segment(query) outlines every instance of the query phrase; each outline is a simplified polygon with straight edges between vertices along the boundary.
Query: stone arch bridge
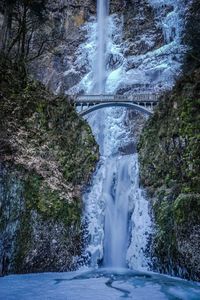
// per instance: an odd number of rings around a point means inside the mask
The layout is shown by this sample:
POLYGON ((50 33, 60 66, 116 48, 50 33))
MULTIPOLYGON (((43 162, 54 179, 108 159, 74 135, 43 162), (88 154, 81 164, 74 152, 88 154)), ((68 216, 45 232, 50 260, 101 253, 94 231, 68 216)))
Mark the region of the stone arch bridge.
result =
POLYGON ((84 116, 92 112, 102 108, 111 107, 125 107, 133 109, 148 115, 152 114, 155 107, 158 103, 160 95, 158 94, 135 94, 130 96, 118 95, 85 95, 77 96, 74 100, 74 106, 78 109, 79 115, 84 116))

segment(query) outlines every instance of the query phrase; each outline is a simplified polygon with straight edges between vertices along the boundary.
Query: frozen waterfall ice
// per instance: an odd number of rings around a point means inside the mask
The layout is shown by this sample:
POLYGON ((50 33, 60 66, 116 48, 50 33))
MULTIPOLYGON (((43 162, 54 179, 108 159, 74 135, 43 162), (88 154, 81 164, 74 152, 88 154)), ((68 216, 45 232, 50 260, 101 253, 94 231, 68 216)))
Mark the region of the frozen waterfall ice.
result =
MULTIPOLYGON (((126 109, 121 109, 111 108, 91 114, 88 119, 97 141, 100 146, 101 158, 97 169, 90 187, 84 196, 85 210, 84 216, 88 227, 88 238, 89 242, 86 250, 90 256, 90 266, 102 265, 106 267, 124 267, 129 266, 141 270, 146 269, 148 265, 145 252, 151 227, 151 222, 148 212, 148 203, 139 187, 138 174, 138 163, 137 154, 122 155, 118 149, 131 142, 130 129, 123 124, 127 113, 126 109), (140 237, 133 231, 137 230, 140 237)), ((93 65, 94 79, 90 91, 99 94, 109 92, 108 84, 106 81, 106 63, 109 52, 117 54, 117 48, 113 45, 113 36, 108 34, 110 29, 112 31, 115 26, 115 22, 111 19, 108 30, 108 20, 109 0, 98 0, 97 10, 98 12, 96 32, 97 32, 97 40, 96 55, 91 55, 93 65)), ((111 78, 107 82, 112 82, 111 78)))
MULTIPOLYGON (((100 265, 112 267, 122 267, 126 266, 138 270, 148 269, 149 260, 146 254, 152 225, 148 210, 148 202, 143 191, 139 186, 139 169, 137 153, 126 155, 122 155, 119 150, 128 144, 136 143, 134 136, 130 134, 130 128, 124 124, 128 112, 124 109, 110 108, 95 112, 89 115, 88 120, 100 147, 101 157, 91 185, 84 196, 85 207, 84 216, 86 220, 88 232, 87 238, 88 242, 86 251, 90 256, 90 266, 100 265)), ((163 29, 164 42, 160 47, 150 50, 143 54, 124 56, 124 52, 126 43, 122 43, 123 18, 116 14, 108 16, 109 0, 98 0, 98 21, 92 19, 90 23, 86 24, 85 28, 88 33, 87 41, 79 47, 79 62, 88 60, 88 72, 77 86, 72 90, 77 92, 83 90, 87 93, 116 93, 120 86, 135 86, 142 83, 144 87, 150 85, 157 90, 165 90, 171 88, 174 82, 174 77, 180 72, 181 60, 183 49, 180 38, 183 27, 182 16, 184 12, 184 6, 181 0, 148 0, 149 4, 153 7, 158 27, 163 29), (171 10, 166 14, 161 14, 164 4, 169 5, 171 10), (109 58, 117 58, 117 63, 113 68, 109 64, 109 58), (177 53, 178 48, 180 53, 175 57, 173 53, 177 53), (135 68, 130 69, 128 65, 135 65, 135 68)), ((147 39, 147 43, 154 43, 147 39)), ((146 39, 142 35, 140 39, 146 39)))
POLYGON ((139 270, 144 270, 148 269, 148 259, 145 253, 151 231, 151 220, 148 211, 148 202, 139 186, 138 158, 136 152, 125 156, 118 150, 132 141, 134 144, 134 137, 130 136, 130 129, 123 123, 127 112, 125 109, 111 108, 106 110, 97 112, 90 115, 88 120, 93 131, 100 146, 101 158, 96 172, 93 177, 92 183, 88 190, 84 195, 85 211, 84 215, 88 225, 88 231, 89 243, 86 250, 90 256, 90 264, 94 267, 99 264, 108 267, 130 267, 139 270))
MULTIPOLYGON (((184 29, 184 17, 187 5, 181 0, 151 0, 145 1, 153 8, 155 19, 155 26, 159 32, 162 30, 163 42, 155 48, 155 39, 154 35, 142 33, 138 38, 138 42, 145 43, 148 50, 143 53, 132 51, 127 54, 127 47, 129 47, 129 41, 124 39, 124 19, 123 14, 113 14, 106 18, 106 9, 105 0, 99 0, 99 4, 104 5, 104 18, 98 19, 98 23, 94 17, 82 27, 87 34, 85 42, 79 46, 76 54, 77 58, 73 67, 80 66, 80 70, 85 67, 87 71, 79 83, 70 89, 69 93, 80 93, 84 90, 85 93, 95 92, 94 88, 97 81, 104 83, 103 90, 107 93, 115 93, 122 89, 128 94, 133 92, 160 91, 171 89, 175 81, 175 78, 180 74, 183 58, 186 48, 181 37, 184 29), (99 45, 101 39, 97 28, 101 28, 101 33, 105 34, 102 45, 106 40, 106 45, 97 48, 97 40, 99 45), (103 79, 99 80, 95 74, 101 75, 103 79), (101 52, 101 58, 104 63, 100 63, 99 56, 101 52), (101 72, 96 70, 101 66, 101 72), (116 63, 113 67, 113 58, 116 63), (105 67, 105 61, 108 61, 105 67)), ((140 12, 135 18, 139 21, 140 17, 140 12)), ((159 35, 156 40, 160 40, 159 35)))

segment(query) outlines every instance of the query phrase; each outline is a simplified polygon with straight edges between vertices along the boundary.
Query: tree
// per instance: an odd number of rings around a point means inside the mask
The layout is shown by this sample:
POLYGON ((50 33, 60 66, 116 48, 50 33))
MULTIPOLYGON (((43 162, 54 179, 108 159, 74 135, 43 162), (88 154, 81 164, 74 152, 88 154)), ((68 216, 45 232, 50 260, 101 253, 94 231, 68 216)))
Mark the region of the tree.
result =
POLYGON ((4 18, 3 24, 0 33, 0 45, 2 50, 5 51, 6 51, 8 45, 7 45, 11 35, 12 22, 13 10, 14 6, 16 2, 15 0, 8 0, 7 2, 3 1, 1 4, 1 11, 3 12, 4 18))
POLYGON ((25 62, 36 57, 40 56, 43 52, 48 41, 48 38, 44 31, 42 27, 46 20, 45 7, 47 0, 4 0, 3 3, 5 5, 1 7, 4 17, 3 25, 0 32, 1 40, 1 48, 4 53, 8 56, 15 59, 17 61, 25 62))

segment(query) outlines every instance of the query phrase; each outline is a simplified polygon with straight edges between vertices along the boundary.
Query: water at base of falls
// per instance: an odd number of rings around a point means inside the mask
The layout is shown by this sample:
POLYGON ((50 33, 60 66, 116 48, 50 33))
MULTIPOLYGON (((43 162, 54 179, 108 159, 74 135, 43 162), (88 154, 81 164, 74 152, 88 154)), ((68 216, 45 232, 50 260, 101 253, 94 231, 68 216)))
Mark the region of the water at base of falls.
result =
POLYGON ((52 300, 116 300, 124 299, 141 300, 149 300, 149 296, 154 300, 200 300, 200 285, 190 282, 173 278, 172 277, 149 273, 134 272, 129 270, 124 269, 118 270, 101 269, 94 271, 90 270, 86 272, 81 271, 77 272, 61 273, 31 274, 27 275, 9 276, 0 278, 1 296, 1 300, 41 300, 45 299, 52 300))

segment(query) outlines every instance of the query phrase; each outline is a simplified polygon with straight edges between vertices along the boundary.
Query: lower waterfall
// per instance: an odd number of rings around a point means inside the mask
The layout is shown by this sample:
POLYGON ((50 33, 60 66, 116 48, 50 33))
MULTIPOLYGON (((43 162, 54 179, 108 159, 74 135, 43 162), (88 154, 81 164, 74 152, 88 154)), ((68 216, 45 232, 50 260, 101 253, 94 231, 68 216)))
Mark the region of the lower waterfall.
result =
POLYGON ((127 110, 113 108, 91 114, 88 120, 93 130, 95 136, 100 147, 101 158, 91 184, 84 196, 84 202, 85 206, 84 217, 86 221, 88 230, 87 235, 88 244, 86 250, 90 257, 90 264, 93 268, 99 265, 106 267, 128 267, 139 270, 148 270, 149 262, 148 256, 146 252, 151 231, 151 221, 148 212, 148 202, 145 197, 144 192, 140 189, 139 184, 138 158, 135 152, 135 137, 130 135, 130 129, 126 126, 124 121, 126 117, 127 110), (122 153, 121 149, 125 148, 129 145, 129 153, 122 153))
POLYGON ((106 177, 104 181, 104 195, 106 206, 105 210, 104 241, 104 262, 105 266, 114 267, 125 267, 126 255, 127 240, 128 226, 128 215, 129 193, 130 193, 129 188, 131 184, 130 172, 129 166, 130 162, 130 158, 125 156, 126 157, 119 157, 108 160, 106 167, 106 177))

